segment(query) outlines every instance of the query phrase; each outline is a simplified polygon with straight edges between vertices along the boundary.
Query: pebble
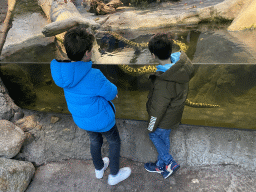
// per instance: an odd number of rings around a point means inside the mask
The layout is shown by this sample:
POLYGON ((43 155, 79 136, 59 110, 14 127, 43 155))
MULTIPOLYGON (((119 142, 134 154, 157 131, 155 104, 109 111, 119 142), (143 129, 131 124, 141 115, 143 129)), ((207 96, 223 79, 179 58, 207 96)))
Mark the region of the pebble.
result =
POLYGON ((55 116, 52 116, 51 119, 51 124, 54 124, 60 120, 60 118, 55 116))

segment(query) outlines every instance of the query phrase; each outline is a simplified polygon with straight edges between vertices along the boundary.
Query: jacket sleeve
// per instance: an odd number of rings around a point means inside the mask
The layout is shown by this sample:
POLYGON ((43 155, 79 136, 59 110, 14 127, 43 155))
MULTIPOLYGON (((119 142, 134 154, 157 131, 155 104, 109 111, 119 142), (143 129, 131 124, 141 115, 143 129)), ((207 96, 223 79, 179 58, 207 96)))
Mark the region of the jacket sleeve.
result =
POLYGON ((106 78, 102 73, 102 72, 99 71, 98 77, 96 77, 100 79, 100 89, 98 95, 105 98, 108 102, 109 101, 113 100, 116 96, 118 92, 117 89, 117 87, 106 78))
POLYGON ((162 81, 159 83, 156 82, 153 89, 152 97, 150 102, 148 111, 150 120, 149 121, 148 127, 147 129, 151 132, 155 131, 156 128, 158 128, 158 126, 166 112, 166 111, 169 106, 173 97, 174 99, 176 95, 175 87, 175 83, 173 82, 162 81))

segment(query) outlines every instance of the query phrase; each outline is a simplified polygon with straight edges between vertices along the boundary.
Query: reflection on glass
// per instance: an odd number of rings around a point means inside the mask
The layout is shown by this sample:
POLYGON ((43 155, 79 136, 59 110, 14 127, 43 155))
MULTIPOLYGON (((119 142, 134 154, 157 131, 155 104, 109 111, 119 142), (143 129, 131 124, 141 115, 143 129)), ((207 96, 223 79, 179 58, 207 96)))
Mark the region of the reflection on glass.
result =
MULTIPOLYGON (((182 123, 188 124, 236 128, 255 129, 256 101, 256 65, 247 65, 243 64, 239 65, 209 65, 196 65, 197 70, 196 74, 192 79, 190 83, 190 90, 188 98, 191 102, 216 105, 221 106, 216 108, 206 107, 194 107, 186 106, 183 115, 182 123)), ((1 66, 1 76, 11 96, 20 107, 29 109, 48 112, 68 113, 64 96, 62 89, 56 86, 52 80, 48 64, 27 64, 23 65, 16 64, 7 64, 1 66), (13 69, 17 72, 14 74, 19 83, 13 83, 10 78, 12 77, 8 71, 13 69)), ((118 65, 95 65, 92 67, 99 68, 106 76, 106 77, 118 87, 118 98, 114 99, 113 103, 115 104, 117 110, 116 117, 124 119, 147 120, 146 104, 148 91, 149 82, 147 78, 148 74, 133 76, 124 72, 118 65)))
MULTIPOLYGON (((255 97, 256 95, 256 77, 255 52, 253 41, 254 35, 250 36, 250 32, 231 34, 224 29, 210 29, 204 30, 204 25, 196 28, 189 28, 185 27, 178 30, 171 29, 175 39, 187 46, 186 52, 196 67, 196 73, 190 83, 190 90, 188 98, 191 102, 214 105, 218 105, 221 107, 208 107, 186 106, 184 112, 182 123, 187 124, 227 127, 233 128, 256 129, 255 125, 256 105, 255 97)), ((147 120, 146 104, 149 84, 148 76, 153 70, 155 63, 146 47, 140 47, 132 46, 117 39, 107 33, 102 33, 97 35, 100 57, 97 58, 93 67, 98 68, 103 72, 106 77, 118 87, 118 97, 113 101, 117 110, 116 117, 126 119, 147 120)), ((49 63, 52 59, 56 58, 56 47, 53 43, 46 46, 35 46, 26 48, 6 57, 2 62, 0 67, 1 77, 11 96, 20 107, 39 111, 65 113, 69 113, 66 104, 62 89, 56 86, 52 80, 50 72, 49 63), (21 62, 32 62, 29 64, 25 64, 21 62)), ((141 43, 148 42, 149 38, 156 32, 138 31, 134 38, 129 38, 132 42, 141 43)), ((176 44, 173 51, 177 51, 181 48, 176 44)), ((123 34, 124 38, 135 34, 123 34)), ((161 32, 166 31, 170 31, 170 29, 162 29, 161 32)))

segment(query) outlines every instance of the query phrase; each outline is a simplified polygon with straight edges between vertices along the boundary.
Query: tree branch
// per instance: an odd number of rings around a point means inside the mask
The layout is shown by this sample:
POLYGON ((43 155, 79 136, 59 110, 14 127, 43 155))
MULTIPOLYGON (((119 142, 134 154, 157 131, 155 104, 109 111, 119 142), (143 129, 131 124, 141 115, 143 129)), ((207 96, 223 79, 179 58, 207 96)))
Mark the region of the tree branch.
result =
POLYGON ((1 33, 2 33, 2 36, 0 38, 0 56, 4 45, 4 43, 5 43, 8 32, 12 26, 12 23, 14 12, 13 13, 16 4, 16 0, 8 0, 8 9, 5 20, 4 21, 4 22, 1 33))

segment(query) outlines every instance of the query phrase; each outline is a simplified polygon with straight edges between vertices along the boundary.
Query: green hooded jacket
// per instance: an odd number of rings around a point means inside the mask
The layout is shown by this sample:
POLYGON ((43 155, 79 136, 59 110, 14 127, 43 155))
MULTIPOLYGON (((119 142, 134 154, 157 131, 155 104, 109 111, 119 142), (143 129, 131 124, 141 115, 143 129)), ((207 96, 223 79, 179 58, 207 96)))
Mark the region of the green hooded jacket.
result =
POLYGON ((181 52, 179 61, 170 68, 165 72, 159 71, 149 76, 150 81, 151 79, 151 87, 148 96, 148 100, 146 105, 150 120, 149 121, 148 130, 152 132, 157 128, 167 129, 171 129, 176 124, 180 123, 182 116, 188 92, 190 79, 194 76, 194 67, 190 60, 184 52, 181 52))

